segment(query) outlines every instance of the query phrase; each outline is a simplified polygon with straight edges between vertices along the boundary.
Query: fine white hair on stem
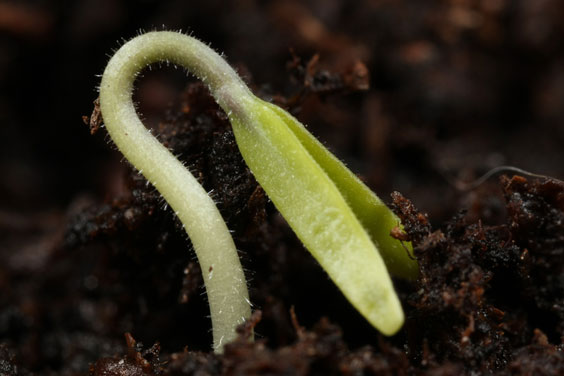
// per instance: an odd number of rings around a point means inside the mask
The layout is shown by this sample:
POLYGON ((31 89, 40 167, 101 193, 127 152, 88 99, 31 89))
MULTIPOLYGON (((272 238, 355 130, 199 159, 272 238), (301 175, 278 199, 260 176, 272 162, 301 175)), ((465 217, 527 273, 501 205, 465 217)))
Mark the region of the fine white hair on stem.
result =
POLYGON ((226 62, 204 44, 193 38, 174 32, 151 32, 137 37, 124 44, 110 60, 103 75, 100 87, 100 105, 104 122, 113 141, 129 162, 155 186, 182 222, 193 245, 203 273, 211 314, 214 342, 213 347, 216 352, 222 352, 224 345, 236 337, 235 327, 243 322, 241 318, 249 318, 251 312, 246 281, 233 240, 225 223, 213 200, 183 164, 144 127, 132 101, 133 83, 141 69, 154 62, 174 63, 185 67, 209 85, 212 92, 221 91, 224 84, 241 86, 239 78, 226 62))

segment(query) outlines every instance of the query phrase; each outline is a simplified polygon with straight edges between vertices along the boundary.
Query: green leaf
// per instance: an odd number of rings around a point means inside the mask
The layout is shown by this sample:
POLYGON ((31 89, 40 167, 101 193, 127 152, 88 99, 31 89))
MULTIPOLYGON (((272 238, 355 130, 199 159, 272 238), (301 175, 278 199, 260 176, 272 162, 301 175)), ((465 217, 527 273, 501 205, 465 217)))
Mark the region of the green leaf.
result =
POLYGON ((284 122, 297 138, 312 157, 320 166, 337 187, 356 216, 368 232, 383 258, 389 271, 392 275, 408 279, 415 279, 418 274, 418 263, 412 256, 413 250, 410 242, 401 242, 391 237, 390 233, 394 227, 401 226, 399 218, 354 174, 320 142, 296 119, 288 113, 274 104, 266 103, 284 122))
POLYGON ((371 227, 374 238, 385 247, 392 245, 385 253, 402 274, 409 276, 416 266, 399 242, 388 235, 391 228, 398 225, 399 221, 388 208, 338 160, 331 154, 294 118, 278 107, 256 98, 246 98, 241 108, 231 113, 230 118, 239 148, 246 162, 265 191, 300 239, 348 299, 368 321, 386 335, 391 335, 401 328, 404 320, 403 312, 382 258, 375 244, 360 221, 377 221, 371 227), (408 261, 410 266, 403 268, 396 264, 408 261), (358 218, 353 207, 358 211, 358 218))

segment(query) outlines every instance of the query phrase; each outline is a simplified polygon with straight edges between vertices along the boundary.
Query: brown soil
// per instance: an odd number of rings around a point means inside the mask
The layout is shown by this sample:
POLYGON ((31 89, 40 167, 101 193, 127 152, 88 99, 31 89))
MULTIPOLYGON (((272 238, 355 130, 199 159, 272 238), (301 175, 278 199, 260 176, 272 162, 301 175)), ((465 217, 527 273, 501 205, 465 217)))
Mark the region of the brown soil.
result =
POLYGON ((136 3, 82 0, 65 9, 55 1, 6 3, 0 7, 0 48, 6 57, 0 60, 0 115, 6 126, 0 130, 1 155, 0 166, 0 303, 0 375, 363 375, 559 375, 564 373, 564 183, 553 177, 563 177, 564 102, 562 48, 564 4, 558 1, 443 1, 431 3, 412 1, 306 1, 240 2, 238 7, 211 0, 187 7, 182 1, 136 3), (154 189, 113 151, 99 119, 83 126, 81 116, 92 111, 94 75, 104 68, 104 55, 120 36, 132 36, 135 28, 164 23, 171 28, 190 26, 198 36, 224 51, 259 96, 276 102, 296 115, 394 208, 402 220, 420 265, 420 277, 414 282, 394 280, 407 316, 401 333, 389 338, 379 334, 350 306, 289 229, 242 161, 226 118, 201 83, 183 80, 170 69, 148 71, 138 84, 136 98, 147 123, 213 195, 233 234, 246 270, 255 314, 222 356, 210 353, 210 326, 199 266, 181 225, 154 189), (544 178, 510 175, 492 178, 472 190, 459 189, 489 169, 505 163, 548 175, 544 178), (252 328, 258 340, 246 341, 252 328))

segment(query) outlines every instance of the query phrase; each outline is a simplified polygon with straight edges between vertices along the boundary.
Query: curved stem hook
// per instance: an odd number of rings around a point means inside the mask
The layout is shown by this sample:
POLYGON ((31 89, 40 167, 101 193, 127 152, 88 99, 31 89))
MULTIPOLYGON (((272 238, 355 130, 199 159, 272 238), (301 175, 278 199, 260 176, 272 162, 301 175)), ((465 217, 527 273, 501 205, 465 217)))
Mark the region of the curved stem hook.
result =
POLYGON ((235 328, 250 317, 251 312, 246 281, 233 240, 223 219, 212 199, 184 165, 147 130, 138 117, 132 99, 133 83, 139 72, 149 64, 160 61, 168 61, 185 67, 208 85, 213 95, 222 106, 231 99, 225 94, 243 96, 250 92, 231 67, 210 48, 195 39, 176 32, 153 32, 134 38, 120 48, 110 60, 103 75, 100 90, 100 105, 106 127, 115 144, 132 165, 138 169, 161 194, 181 220, 192 242, 202 270, 210 308, 213 330, 214 350, 221 353, 224 344, 236 338, 235 328))

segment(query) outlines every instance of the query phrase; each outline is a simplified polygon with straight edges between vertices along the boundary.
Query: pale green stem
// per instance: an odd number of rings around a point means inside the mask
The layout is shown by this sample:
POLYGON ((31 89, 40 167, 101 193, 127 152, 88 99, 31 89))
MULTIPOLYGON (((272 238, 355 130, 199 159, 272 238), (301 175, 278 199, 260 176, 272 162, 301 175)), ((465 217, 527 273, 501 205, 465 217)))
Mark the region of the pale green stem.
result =
POLYGON ((224 60, 201 42, 178 33, 160 32, 151 33, 135 38, 120 48, 109 62, 103 75, 100 90, 100 105, 105 125, 114 142, 131 164, 136 167, 161 194, 182 221, 194 247, 203 275, 209 303, 213 329, 214 350, 221 353, 224 344, 235 339, 235 327, 250 317, 250 306, 245 277, 232 238, 224 221, 212 199, 187 169, 144 126, 137 115, 132 99, 133 84, 136 76, 147 65, 160 61, 168 61, 186 67, 208 85, 215 96, 222 99, 224 92, 247 94, 248 89, 224 60))

